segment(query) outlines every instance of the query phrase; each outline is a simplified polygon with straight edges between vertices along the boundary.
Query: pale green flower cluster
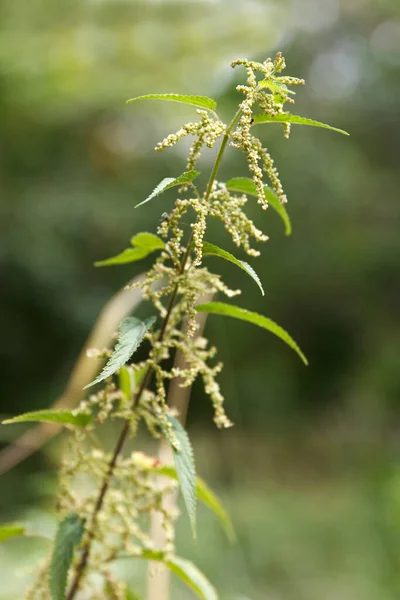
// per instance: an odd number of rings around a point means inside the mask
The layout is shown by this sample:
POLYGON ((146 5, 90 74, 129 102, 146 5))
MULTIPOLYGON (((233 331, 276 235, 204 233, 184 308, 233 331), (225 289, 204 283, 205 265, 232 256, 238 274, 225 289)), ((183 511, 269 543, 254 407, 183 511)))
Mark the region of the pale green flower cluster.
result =
MULTIPOLYGON (((204 245, 209 217, 220 220, 235 245, 252 257, 261 254, 252 244, 267 241, 268 237, 254 224, 245 211, 248 198, 245 194, 232 192, 227 185, 216 181, 216 167, 204 193, 200 194, 193 182, 181 187, 173 209, 160 223, 157 234, 166 242, 145 278, 133 286, 142 288, 143 299, 150 302, 163 321, 161 330, 150 330, 144 336, 151 345, 147 359, 132 366, 135 373, 152 373, 154 386, 144 386, 132 407, 132 398, 126 398, 114 383, 107 382, 104 388, 81 403, 80 411, 95 414, 99 424, 112 419, 121 419, 128 423, 131 435, 136 434, 139 423, 143 420, 153 437, 160 437, 162 431, 170 430, 167 394, 170 381, 178 378, 180 387, 189 387, 200 377, 214 408, 214 421, 219 428, 233 425, 224 411, 224 400, 216 378, 223 366, 221 362, 215 362, 216 349, 198 331, 196 306, 203 298, 222 293, 229 298, 241 293, 226 286, 219 275, 212 273, 204 263, 204 245), (178 350, 184 356, 183 366, 171 366, 173 357, 178 350), (185 224, 189 218, 191 231, 189 242, 184 246, 185 224)), ((160 488, 154 475, 154 460, 136 451, 125 458, 118 456, 110 472, 110 455, 96 441, 92 424, 72 435, 63 460, 58 507, 61 515, 76 513, 94 525, 89 542, 93 544, 84 581, 86 598, 101 598, 93 574, 102 575, 106 591, 103 596, 122 600, 126 595, 126 587, 114 579, 111 563, 121 556, 132 557, 139 556, 146 550, 174 553, 174 524, 178 512, 163 501, 177 485, 173 480, 160 488), (149 527, 149 519, 154 510, 161 514, 165 537, 164 548, 153 548, 149 527), (112 473, 112 481, 99 511, 95 508, 101 483, 110 479, 112 473)), ((239 58, 231 67, 243 66, 247 73, 246 85, 237 85, 237 91, 244 95, 236 115, 230 125, 225 125, 214 111, 198 110, 199 121, 185 124, 176 133, 169 135, 156 146, 157 151, 171 147, 188 135, 195 136, 187 159, 187 171, 193 171, 204 147, 211 148, 222 137, 221 153, 227 143, 244 152, 261 208, 266 209, 268 205, 264 192, 264 176, 268 178, 281 203, 287 202, 277 170, 268 151, 252 132, 255 110, 273 117, 282 113, 285 102, 294 103, 287 85, 302 85, 303 80, 279 75, 286 66, 283 58, 279 52, 274 61, 267 59, 263 64, 239 58)), ((26 600, 49 600, 47 584, 41 576, 26 596, 26 600)), ((285 137, 289 136, 289 124, 283 123, 285 137)), ((106 356, 109 351, 103 350, 100 355, 106 356)))
MULTIPOLYGON (((240 65, 245 67, 247 74, 247 85, 238 85, 236 90, 244 94, 245 98, 240 105, 241 115, 237 129, 233 132, 231 145, 244 151, 247 158, 249 170, 252 174, 258 194, 258 200, 264 210, 268 206, 263 189, 263 172, 267 175, 275 192, 282 203, 286 203, 287 199, 283 191, 278 172, 274 165, 274 161, 266 148, 264 148, 260 140, 254 136, 250 132, 253 121, 254 107, 273 117, 283 112, 283 107, 286 102, 295 103, 290 94, 294 94, 286 85, 300 85, 305 83, 303 79, 277 76, 286 66, 284 58, 278 53, 274 61, 268 59, 263 63, 239 59, 231 63, 233 68, 240 65), (261 74, 264 78, 257 81, 257 73, 261 74)), ((290 132, 290 124, 283 123, 284 135, 288 139, 290 132)))
POLYGON ((251 247, 251 240, 253 239, 257 242, 264 242, 268 240, 268 236, 256 227, 253 222, 246 214, 243 209, 248 201, 247 196, 243 194, 239 196, 233 194, 227 190, 224 184, 219 184, 216 182, 213 187, 210 197, 210 206, 209 215, 217 218, 222 221, 225 228, 231 236, 234 243, 237 247, 243 247, 244 251, 250 256, 257 257, 261 252, 251 247))
MULTIPOLYGON (((177 481, 166 478, 161 487, 154 472, 157 460, 139 452, 132 452, 129 456, 120 459, 114 470, 113 486, 109 489, 103 504, 101 513, 97 517, 88 572, 85 582, 85 597, 94 599, 105 598, 126 598, 126 586, 116 580, 112 570, 113 563, 120 558, 139 558, 147 551, 161 552, 167 556, 174 554, 175 521, 179 515, 178 510, 163 500, 177 488, 177 481), (151 537, 150 526, 151 515, 155 511, 160 515, 166 543, 160 548, 156 548, 151 537), (99 575, 104 579, 104 597, 99 590, 99 575), (110 595, 111 589, 115 595, 110 595)), ((108 453, 98 447, 93 447, 92 432, 77 430, 71 435, 62 462, 57 510, 63 516, 77 512, 88 524, 92 516, 98 490, 104 477, 109 459, 108 453)), ((26 593, 23 600, 51 600, 47 579, 41 575, 26 593)), ((47 561, 42 571, 49 569, 47 561)))
MULTIPOLYGON (((164 407, 169 381, 177 376, 184 382, 180 385, 191 385, 198 376, 202 377, 206 392, 210 397, 214 407, 216 424, 221 427, 232 425, 223 410, 223 398, 215 378, 222 367, 220 363, 213 367, 207 363, 215 356, 215 348, 208 352, 194 343, 197 328, 195 307, 200 298, 221 292, 229 298, 241 293, 239 289, 233 291, 227 287, 218 275, 212 273, 203 264, 203 243, 205 238, 208 218, 213 217, 221 221, 237 247, 242 247, 247 254, 254 257, 261 253, 252 246, 252 242, 265 242, 268 238, 245 213, 247 195, 230 192, 225 185, 214 180, 202 197, 193 183, 185 185, 181 190, 172 210, 163 220, 158 228, 158 234, 166 241, 166 246, 148 272, 144 282, 135 285, 142 287, 144 299, 150 301, 164 320, 168 311, 164 300, 176 292, 176 301, 170 315, 162 342, 157 341, 159 332, 147 334, 153 345, 145 365, 150 366, 155 374, 156 386, 152 403, 164 407), (163 368, 160 364, 171 358, 177 349, 183 352, 189 367, 183 372, 163 368), (191 219, 190 255, 183 244, 184 234, 183 217, 191 219), (188 322, 182 339, 181 327, 183 321, 188 322), (186 267, 182 270, 182 260, 186 267)), ((245 96, 239 106, 239 119, 231 131, 213 111, 197 110, 201 120, 183 125, 176 133, 169 135, 156 146, 157 151, 171 147, 188 134, 195 137, 189 152, 187 170, 193 169, 204 146, 211 148, 220 137, 227 136, 231 145, 243 151, 247 158, 250 173, 257 191, 259 202, 264 210, 268 206, 264 191, 264 175, 268 177, 273 189, 282 203, 287 202, 277 170, 268 151, 252 133, 254 109, 265 112, 272 116, 281 113, 285 102, 293 102, 287 84, 303 84, 303 80, 279 75, 286 65, 283 58, 279 52, 274 61, 268 59, 263 63, 240 59, 232 63, 233 67, 240 65, 245 67, 247 74, 247 85, 238 85, 237 90, 245 96)))
POLYGON ((196 166, 197 161, 200 157, 202 149, 204 145, 208 148, 212 148, 219 137, 225 133, 226 125, 218 119, 212 118, 208 111, 198 109, 196 112, 200 115, 200 121, 196 123, 191 122, 184 125, 174 134, 170 134, 163 140, 157 144, 155 150, 160 151, 166 148, 174 146, 180 139, 189 135, 193 135, 196 139, 189 151, 187 163, 187 170, 190 171, 196 166))

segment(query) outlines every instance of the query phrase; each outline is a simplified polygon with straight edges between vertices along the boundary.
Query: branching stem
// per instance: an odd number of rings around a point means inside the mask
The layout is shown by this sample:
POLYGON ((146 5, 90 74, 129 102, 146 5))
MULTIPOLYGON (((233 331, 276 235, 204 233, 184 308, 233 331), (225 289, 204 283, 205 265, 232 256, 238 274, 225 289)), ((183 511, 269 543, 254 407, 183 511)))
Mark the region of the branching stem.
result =
MULTIPOLYGON (((96 501, 89 526, 86 532, 86 536, 79 563, 76 567, 74 575, 69 589, 64 600, 73 600, 78 590, 83 575, 87 565, 95 532, 97 517, 103 505, 104 499, 108 490, 116 463, 128 436, 130 428, 129 421, 125 421, 111 458, 96 501)), ((209 178, 204 196, 205 202, 209 199, 222 159, 230 134, 237 123, 241 115, 241 109, 239 108, 228 126, 223 138, 209 178)), ((166 314, 162 323, 158 338, 159 343, 163 340, 165 334, 178 291, 178 285, 176 285, 170 297, 166 314)), ((136 407, 140 400, 143 393, 150 383, 153 369, 149 366, 142 380, 141 384, 132 401, 132 410, 136 407)), ((179 274, 183 273, 190 255, 193 238, 193 233, 192 233, 187 244, 186 250, 181 262, 179 270, 179 274)))

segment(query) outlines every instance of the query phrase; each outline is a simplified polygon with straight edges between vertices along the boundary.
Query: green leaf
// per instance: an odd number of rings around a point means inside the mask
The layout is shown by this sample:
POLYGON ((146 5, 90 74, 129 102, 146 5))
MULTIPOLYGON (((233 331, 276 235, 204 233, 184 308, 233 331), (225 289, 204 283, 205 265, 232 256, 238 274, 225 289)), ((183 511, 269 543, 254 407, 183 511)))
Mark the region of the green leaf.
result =
POLYGON ((68 424, 80 427, 84 427, 93 420, 91 415, 73 410, 43 409, 45 410, 41 410, 25 413, 4 421, 1 423, 6 424, 10 424, 22 422, 52 422, 62 424, 68 424))
POLYGON ((69 569, 72 561, 74 548, 80 543, 84 530, 83 522, 79 515, 75 513, 70 513, 60 524, 57 531, 52 557, 50 565, 49 580, 49 587, 52 600, 64 600, 68 574, 69 569))
POLYGON ((148 256, 149 252, 142 249, 137 249, 129 248, 124 250, 119 254, 104 260, 98 261, 94 263, 96 267, 110 266, 117 265, 132 263, 142 259, 148 256))
POLYGON ((183 173, 183 174, 176 178, 164 178, 156 187, 153 191, 146 199, 135 206, 136 209, 160 194, 173 187, 190 183, 200 174, 197 170, 192 170, 183 173))
POLYGON ((164 241, 158 236, 152 233, 146 232, 141 232, 132 237, 130 241, 131 245, 135 247, 145 248, 151 251, 158 249, 164 249, 165 245, 164 241))
POLYGON ((281 95, 283 91, 284 93, 289 94, 287 93, 294 95, 297 93, 289 89, 286 85, 274 80, 265 79, 258 82, 258 86, 261 88, 265 87, 271 90, 274 94, 278 94, 281 95))
POLYGON ((308 362, 305 356, 296 343, 286 331, 275 322, 268 318, 255 312, 249 311, 240 307, 220 302, 211 302, 205 304, 197 305, 196 308, 197 311, 232 317, 252 323, 269 331, 281 339, 295 351, 307 366, 308 362))
POLYGON ((202 572, 190 561, 178 557, 174 557, 171 559, 166 561, 168 568, 184 582, 203 600, 217 600, 218 598, 215 588, 212 585, 202 572))
POLYGON ((131 366, 122 366, 119 371, 119 386, 121 391, 128 400, 132 399, 135 388, 136 387, 135 382, 135 374, 131 366))
POLYGON ((126 103, 130 103, 138 100, 149 99, 157 99, 187 104, 196 106, 203 109, 211 110, 215 110, 217 104, 214 100, 210 98, 205 96, 187 95, 183 95, 168 93, 170 94, 149 94, 129 99, 126 103))
POLYGON ((0 542, 4 542, 8 540, 13 538, 22 536, 25 534, 26 528, 20 524, 14 523, 9 523, 7 524, 0 525, 0 542))
MULTIPOLYGON (((290 219, 288 214, 284 206, 274 192, 268 185, 264 185, 264 194, 267 201, 278 214, 281 218, 285 226, 285 235, 291 235, 292 229, 290 219)), ((226 184, 226 188, 231 191, 251 195, 257 197, 258 195, 254 182, 251 178, 243 177, 237 177, 229 180, 226 184)))
POLYGON ((261 291, 262 295, 264 295, 264 290, 262 286, 261 282, 258 276, 252 267, 247 263, 238 259, 233 255, 217 246, 208 242, 203 242, 203 255, 211 255, 218 256, 226 260, 231 262, 246 272, 256 283, 261 291))
POLYGON ((109 377, 118 371, 129 359, 136 350, 142 341, 147 330, 152 326, 157 317, 150 317, 143 322, 134 317, 128 317, 121 322, 119 330, 118 342, 111 356, 99 376, 92 382, 85 386, 85 389, 98 383, 109 377))
POLYGON ((131 263, 137 261, 146 257, 153 252, 165 248, 165 244, 163 240, 156 235, 147 232, 143 232, 131 237, 131 243, 133 247, 126 249, 121 253, 111 258, 96 262, 94 266, 106 266, 131 263))
MULTIPOLYGON (((228 538, 232 543, 235 539, 235 536, 231 519, 218 498, 202 478, 196 476, 196 492, 197 498, 213 512, 221 520, 228 538)), ((174 479, 178 479, 176 468, 171 465, 162 464, 154 466, 151 470, 156 474, 165 476, 174 479)))
POLYGON ((225 530, 227 537, 232 544, 236 538, 231 519, 229 515, 222 505, 219 499, 203 479, 197 476, 196 485, 197 498, 204 503, 220 520, 225 530))
POLYGON ((167 419, 170 425, 173 436, 171 436, 171 432, 165 427, 164 432, 165 436, 170 446, 174 458, 177 475, 188 514, 194 538, 196 537, 196 474, 193 450, 187 433, 177 418, 168 415, 167 419), (179 445, 179 450, 176 446, 176 441, 179 445))
POLYGON ((253 119, 254 124, 269 123, 289 123, 296 124, 313 126, 318 127, 329 129, 340 133, 345 135, 349 135, 349 133, 341 129, 333 127, 329 125, 310 119, 288 113, 276 114, 278 115, 273 116, 266 114, 255 115, 253 119))
POLYGON ((190 561, 175 556, 171 558, 167 558, 163 552, 156 552, 149 550, 145 550, 140 557, 150 560, 158 561, 163 563, 189 587, 194 591, 201 600, 218 600, 217 592, 210 582, 200 570, 190 561))

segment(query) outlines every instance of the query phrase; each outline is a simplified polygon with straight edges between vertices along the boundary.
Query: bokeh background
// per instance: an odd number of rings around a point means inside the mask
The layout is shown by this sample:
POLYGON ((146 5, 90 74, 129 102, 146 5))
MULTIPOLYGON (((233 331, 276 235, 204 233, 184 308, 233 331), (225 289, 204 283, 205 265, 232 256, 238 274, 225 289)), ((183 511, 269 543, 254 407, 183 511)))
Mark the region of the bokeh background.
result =
MULTIPOLYGON (((132 209, 163 177, 178 175, 184 168, 185 145, 157 155, 152 150, 157 141, 194 116, 191 108, 157 103, 125 104, 127 98, 151 92, 206 94, 218 100, 221 113, 229 120, 239 99, 234 87, 241 77, 228 64, 241 55, 261 60, 281 49, 286 57, 288 74, 306 78, 307 86, 298 90, 295 112, 350 131, 350 139, 325 130, 293 126, 290 142, 283 139, 277 129, 259 130, 275 158, 288 196, 294 234, 287 238, 274 212, 263 213, 254 202, 250 213, 271 236, 261 259, 252 262, 266 287, 266 297, 234 267, 215 262, 229 284, 245 288, 239 304, 272 317, 289 330, 311 360, 307 370, 287 347, 264 331, 218 317, 209 318, 206 331, 217 344, 226 367, 220 377, 228 411, 237 427, 217 433, 200 386, 194 388, 188 424, 196 452, 199 472, 213 485, 231 512, 239 540, 231 547, 213 517, 201 510, 199 542, 193 544, 184 518, 179 528, 178 553, 196 561, 220 591, 222 600, 395 600, 400 594, 400 466, 399 461, 400 335, 400 222, 399 185, 400 5, 398 0, 58 0, 2 0, 0 4, 0 229, 0 322, 1 416, 49 406, 62 391, 81 348, 104 304, 142 265, 94 269, 94 261, 118 253, 136 231, 154 230, 162 212, 171 206, 173 195, 164 196, 139 212, 132 209)), ((20 520, 49 531, 54 530, 54 493, 60 439, 1 478, 0 521, 20 520)), ((44 548, 36 543, 14 541, 0 547, 1 600, 12 600, 20 594, 44 548)), ((244 162, 232 149, 226 156, 220 177, 246 174, 244 162)), ((0 443, 9 443, 22 429, 1 427, 0 443)), ((230 249, 221 229, 210 229, 211 240, 230 249)), ((136 590, 145 589, 139 572, 129 570, 136 590)), ((173 600, 186 599, 191 593, 174 587, 173 600)), ((214 154, 209 152, 200 165, 205 174, 214 154)))

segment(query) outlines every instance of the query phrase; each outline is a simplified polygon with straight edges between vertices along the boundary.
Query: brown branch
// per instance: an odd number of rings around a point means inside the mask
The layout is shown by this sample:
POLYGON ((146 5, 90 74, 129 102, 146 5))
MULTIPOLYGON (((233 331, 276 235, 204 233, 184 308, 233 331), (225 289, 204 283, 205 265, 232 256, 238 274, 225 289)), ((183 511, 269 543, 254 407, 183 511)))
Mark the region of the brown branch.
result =
MULTIPOLYGON (((92 515, 91 523, 86 534, 86 540, 83 546, 81 558, 75 570, 75 574, 65 600, 72 600, 77 592, 82 577, 86 568, 90 553, 91 545, 95 535, 95 529, 98 514, 102 508, 105 496, 108 489, 115 466, 129 433, 129 421, 126 421, 117 442, 99 493, 92 515)), ((166 314, 162 323, 157 342, 162 342, 172 311, 173 307, 178 291, 178 284, 176 284, 169 301, 166 314)), ((146 371, 138 391, 135 395, 132 404, 132 411, 136 407, 139 402, 144 391, 149 385, 153 369, 150 365, 146 371)), ((193 237, 192 232, 188 244, 179 269, 179 274, 183 273, 189 256, 193 237)))

